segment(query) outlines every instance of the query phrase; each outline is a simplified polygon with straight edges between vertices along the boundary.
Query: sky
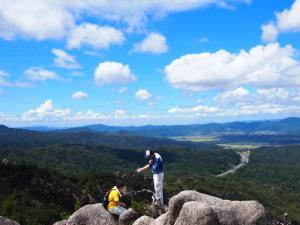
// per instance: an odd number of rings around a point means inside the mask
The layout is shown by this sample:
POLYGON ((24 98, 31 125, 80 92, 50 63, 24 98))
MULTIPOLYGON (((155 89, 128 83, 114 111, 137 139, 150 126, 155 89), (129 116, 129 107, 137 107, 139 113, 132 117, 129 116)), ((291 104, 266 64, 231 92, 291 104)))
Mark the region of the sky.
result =
POLYGON ((68 127, 89 124, 128 125, 163 124, 186 124, 248 120, 275 119, 300 115, 300 0, 163 0, 117 0, 113 1, 103 0, 14 0, 0 0, 0 124, 17 127, 42 125, 68 127))

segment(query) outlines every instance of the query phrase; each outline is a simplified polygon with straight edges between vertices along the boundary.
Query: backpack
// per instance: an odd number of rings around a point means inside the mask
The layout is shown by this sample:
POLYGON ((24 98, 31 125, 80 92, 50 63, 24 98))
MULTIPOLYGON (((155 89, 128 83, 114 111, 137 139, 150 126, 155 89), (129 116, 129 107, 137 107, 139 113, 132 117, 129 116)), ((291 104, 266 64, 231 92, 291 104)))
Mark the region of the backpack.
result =
POLYGON ((105 194, 103 198, 102 204, 105 209, 107 210, 107 209, 109 202, 109 195, 112 189, 109 189, 105 194))

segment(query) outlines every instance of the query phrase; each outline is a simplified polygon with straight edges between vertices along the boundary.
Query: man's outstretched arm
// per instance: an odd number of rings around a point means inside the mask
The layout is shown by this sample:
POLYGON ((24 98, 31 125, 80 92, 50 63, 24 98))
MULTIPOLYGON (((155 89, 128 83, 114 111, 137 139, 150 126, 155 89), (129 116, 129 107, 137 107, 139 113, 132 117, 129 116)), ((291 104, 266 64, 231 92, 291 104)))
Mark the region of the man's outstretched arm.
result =
POLYGON ((140 173, 148 169, 149 167, 150 169, 150 165, 148 164, 144 166, 144 167, 136 169, 136 172, 139 173, 140 173))

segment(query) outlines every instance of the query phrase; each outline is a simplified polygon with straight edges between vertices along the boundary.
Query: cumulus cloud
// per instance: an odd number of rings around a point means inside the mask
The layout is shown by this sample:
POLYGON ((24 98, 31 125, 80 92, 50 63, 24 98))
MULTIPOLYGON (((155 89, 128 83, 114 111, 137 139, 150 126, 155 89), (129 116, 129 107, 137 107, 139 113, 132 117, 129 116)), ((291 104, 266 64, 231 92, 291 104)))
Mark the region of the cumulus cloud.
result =
POLYGON ((286 9, 276 14, 278 27, 281 31, 300 31, 300 15, 299 17, 300 11, 300 0, 295 0, 293 4, 290 9, 286 9))
POLYGON ((74 99, 79 100, 86 99, 88 96, 88 94, 82 91, 78 91, 76 92, 72 95, 73 100, 74 99))
POLYGON ((203 103, 194 106, 182 107, 174 107, 169 109, 167 113, 179 118, 208 118, 212 119, 221 118, 228 118, 232 119, 236 117, 239 118, 249 118, 249 116, 272 116, 276 115, 281 117, 286 116, 294 116, 300 114, 300 93, 297 89, 289 90, 282 88, 261 88, 251 92, 242 86, 233 90, 223 92, 215 96, 209 106, 203 103))
POLYGON ((136 91, 135 96, 137 99, 142 100, 148 100, 152 98, 152 95, 148 90, 144 89, 140 89, 136 91))
MULTIPOLYGON (((78 0, 74 1, 68 0, 64 1, 58 0, 26 0, 0 0, 0 13, 1 17, 0 24, 0 37, 7 39, 12 39, 17 37, 38 39, 37 40, 66 38, 76 27, 83 17, 90 17, 96 20, 117 22, 126 24, 130 30, 138 29, 144 26, 147 21, 152 18, 162 17, 168 13, 184 11, 214 5, 226 8, 230 5, 234 5, 238 3, 247 3, 251 0, 180 0, 174 1, 170 0, 160 1, 159 0, 147 1, 141 0, 128 2, 123 0, 105 1, 94 1, 78 0)), ((74 43, 74 47, 79 45, 77 39, 74 43)), ((97 46, 102 46, 103 44, 97 42, 97 46)))
POLYGON ((271 43, 265 46, 261 45, 252 48, 248 51, 242 50, 238 53, 232 53, 225 50, 220 50, 214 53, 206 52, 198 54, 187 54, 173 61, 165 67, 164 72, 168 81, 173 87, 190 91, 202 91, 212 89, 229 88, 233 88, 245 85, 251 85, 257 87, 268 87, 289 86, 291 87, 300 86, 300 63, 296 58, 295 49, 289 45, 282 47, 277 43, 271 43))
POLYGON ((94 73, 94 79, 97 85, 109 84, 118 83, 127 83, 136 80, 136 78, 129 66, 130 65, 125 65, 121 63, 115 62, 111 62, 107 61, 99 64, 94 73))
POLYGON ((244 99, 250 95, 250 92, 246 89, 242 87, 240 87, 233 90, 227 91, 226 91, 214 97, 214 100, 221 103, 229 103, 234 102, 246 100, 244 99))
POLYGON ((221 118, 225 119, 242 118, 252 118, 252 116, 292 116, 299 115, 300 111, 300 92, 296 90, 277 89, 272 88, 270 89, 259 89, 255 92, 251 92, 244 100, 238 101, 232 104, 225 105, 215 101, 208 105, 203 103, 192 106, 184 107, 180 106, 171 108, 164 113, 158 113, 145 112, 138 114, 128 114, 127 109, 118 109, 109 113, 105 112, 97 112, 92 110, 84 111, 75 111, 66 107, 56 108, 52 100, 47 100, 39 106, 29 110, 18 116, 8 115, 0 112, 0 123, 14 123, 16 124, 40 122, 50 122, 65 123, 69 121, 82 123, 101 122, 116 123, 114 122, 129 121, 135 123, 139 122, 143 123, 159 121, 168 121, 172 122, 181 120, 184 121, 188 120, 192 122, 198 121, 199 118, 203 118, 216 119, 221 118))
POLYGON ((278 29, 277 28, 274 24, 274 23, 270 22, 272 23, 265 24, 261 26, 263 27, 261 27, 263 33, 262 34, 262 40, 266 42, 273 42, 277 40, 278 33, 278 29))
POLYGON ((300 92, 295 90, 290 90, 282 88, 259 88, 254 91, 250 92, 250 91, 242 87, 229 91, 225 91, 213 97, 214 103, 217 107, 239 107, 245 105, 272 105, 276 104, 277 105, 281 105, 283 109, 285 106, 289 106, 298 105, 300 97, 300 92))
POLYGON ((9 40, 13 39, 17 37, 29 38, 33 38, 38 40, 51 39, 56 39, 64 37, 66 33, 69 28, 74 26, 74 15, 68 10, 58 1, 50 1, 28 0, 29 1, 17 0, 13 1, 7 0, 2 0, 0 3, 0 13, 1 17, 0 24, 0 37, 9 40))
POLYGON ((90 46, 94 48, 102 49, 106 49, 110 48, 111 45, 116 44, 121 44, 124 42, 125 38, 122 32, 112 27, 108 26, 100 26, 93 24, 88 23, 84 23, 79 26, 78 26, 71 30, 71 31, 67 38, 67 47, 71 49, 77 48, 77 49, 84 45, 90 46))
POLYGON ((161 116, 146 113, 135 115, 127 115, 127 110, 122 109, 118 109, 111 113, 96 112, 91 110, 84 112, 79 111, 79 112, 74 111, 69 108, 59 108, 55 107, 53 100, 49 99, 36 108, 26 111, 20 116, 13 116, 5 114, 0 112, 0 122, 11 122, 22 123, 27 122, 25 123, 32 122, 62 122, 71 121, 78 122, 83 121, 87 122, 92 121, 112 121, 120 119, 123 120, 142 120, 152 118, 161 118, 161 116))
POLYGON ((282 88, 270 88, 268 89, 257 89, 257 100, 255 101, 266 102, 270 102, 279 104, 290 105, 290 106, 299 104, 300 96, 300 92, 298 91, 292 91, 282 88))
POLYGON ((24 73, 26 77, 33 81, 40 81, 55 80, 59 79, 59 75, 54 72, 43 69, 39 67, 30 67, 32 68, 28 68, 24 73))
POLYGON ((148 53, 159 54, 164 53, 168 51, 168 47, 166 39, 162 34, 156 33, 150 33, 148 36, 139 43, 134 44, 133 49, 131 52, 137 52, 148 53))
POLYGON ((300 0, 295 0, 290 9, 285 9, 281 12, 277 12, 276 14, 276 18, 275 22, 273 22, 266 24, 262 26, 262 32, 263 30, 262 39, 265 41, 274 41, 277 39, 277 35, 280 33, 285 32, 300 32, 300 0))
POLYGON ((52 53, 57 57, 54 60, 56 66, 67 69, 75 69, 80 68, 80 66, 78 62, 76 60, 74 56, 70 55, 66 52, 62 50, 58 49, 52 49, 52 53))
POLYGON ((290 93, 288 90, 281 88, 271 88, 269 89, 257 89, 257 93, 263 97, 269 99, 277 99, 275 100, 282 99, 287 99, 289 97, 290 93))
POLYGON ((55 108, 53 102, 53 100, 47 100, 35 109, 32 109, 28 111, 24 112, 20 119, 22 121, 55 121, 59 119, 64 120, 62 119, 68 118, 71 114, 71 110, 67 108, 63 109, 55 108))

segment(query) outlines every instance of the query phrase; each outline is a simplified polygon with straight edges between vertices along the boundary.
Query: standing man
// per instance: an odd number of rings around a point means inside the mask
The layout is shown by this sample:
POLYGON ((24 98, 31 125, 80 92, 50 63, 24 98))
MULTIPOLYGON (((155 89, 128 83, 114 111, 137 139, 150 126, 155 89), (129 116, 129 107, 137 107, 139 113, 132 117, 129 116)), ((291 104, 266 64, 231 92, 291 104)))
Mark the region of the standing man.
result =
POLYGON ((163 162, 161 156, 157 153, 154 152, 150 150, 147 150, 145 154, 145 156, 148 160, 149 158, 149 163, 143 167, 136 170, 136 172, 140 173, 146 170, 151 167, 152 172, 153 174, 154 188, 155 192, 155 196, 154 196, 159 202, 162 207, 163 205, 163 185, 164 179, 163 166, 163 162))

